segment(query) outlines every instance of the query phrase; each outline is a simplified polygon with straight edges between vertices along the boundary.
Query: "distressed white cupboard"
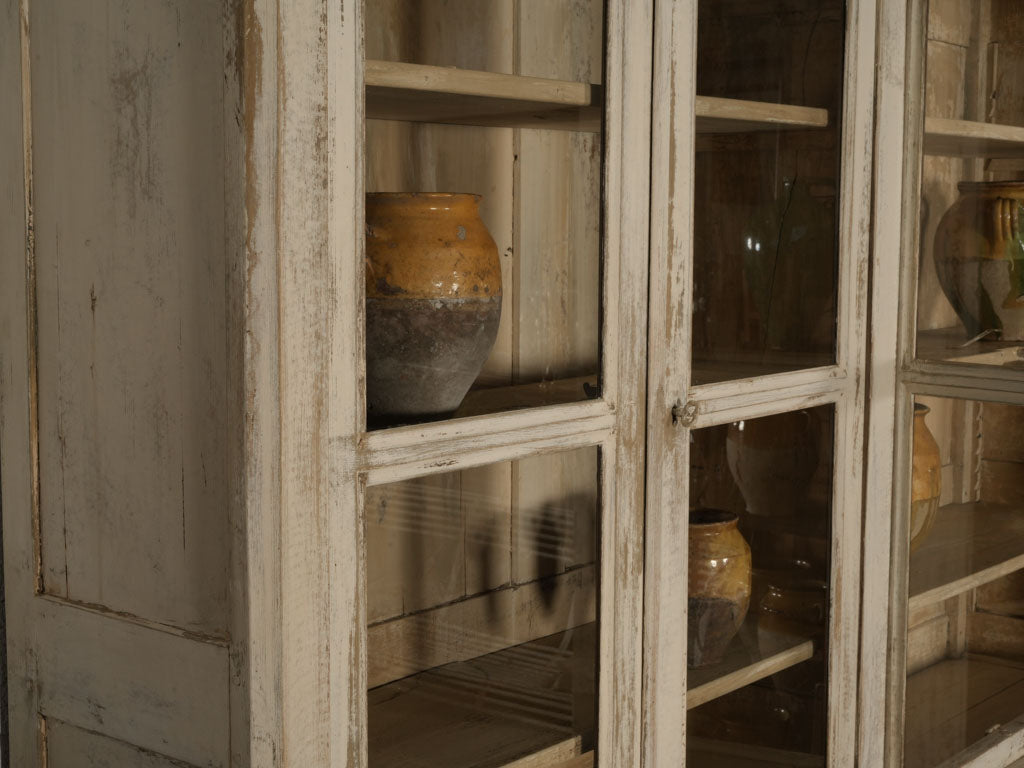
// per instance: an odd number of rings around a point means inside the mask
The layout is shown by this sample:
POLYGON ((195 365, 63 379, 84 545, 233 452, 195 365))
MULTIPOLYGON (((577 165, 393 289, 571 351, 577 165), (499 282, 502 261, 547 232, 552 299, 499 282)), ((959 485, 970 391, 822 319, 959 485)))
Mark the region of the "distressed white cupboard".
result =
MULTIPOLYGON (((914 0, 882 4, 882 28, 890 31, 880 52, 879 72, 872 305, 872 373, 867 472, 872 479, 865 508, 864 630, 862 639, 860 753, 865 765, 1015 766, 1024 756, 1024 719, 1022 586, 1024 490, 1024 376, 1021 366, 1022 343, 1008 326, 986 322, 981 333, 962 319, 981 292, 954 286, 943 255, 950 239, 939 222, 961 194, 980 182, 1015 182, 1024 178, 1024 103, 1022 97, 1024 6, 1005 1, 914 0), (912 551, 910 545, 914 411, 922 405, 931 409, 924 418, 940 449, 941 489, 933 527, 912 551)), ((1021 303, 1020 287, 991 295, 998 314, 1021 303)), ((1008 231, 1017 231, 1017 212, 1008 217, 1008 231)), ((1003 274, 1020 276, 1020 264, 1003 274)))
MULTIPOLYGON (((907 405, 911 394, 949 395, 930 368, 896 374, 896 258, 917 214, 903 207, 903 145, 904 45, 922 24, 919 4, 868 0, 223 0, 2 0, 0 7, 0 444, 12 766, 274 766, 477 766, 880 765, 895 761, 905 612, 898 604, 906 552, 898 537, 909 459, 907 405), (450 419, 374 430, 365 417, 364 195, 384 191, 476 192, 501 258, 505 302, 496 345, 462 407, 450 419), (688 592, 688 510, 702 505, 735 512, 754 555, 749 613, 722 659, 689 670, 700 636, 687 625, 711 604, 688 592)), ((1020 403, 1019 380, 1003 374, 996 389, 1020 403)), ((991 400, 980 378, 963 396, 991 400)))

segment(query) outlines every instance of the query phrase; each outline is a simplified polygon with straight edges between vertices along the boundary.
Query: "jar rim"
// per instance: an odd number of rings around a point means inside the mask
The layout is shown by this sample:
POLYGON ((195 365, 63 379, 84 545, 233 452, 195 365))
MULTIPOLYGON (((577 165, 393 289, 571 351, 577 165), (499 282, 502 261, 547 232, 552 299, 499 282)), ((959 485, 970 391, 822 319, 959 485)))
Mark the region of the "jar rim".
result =
POLYGON ((726 510, 702 507, 691 509, 689 513, 689 525, 693 527, 702 527, 719 526, 724 524, 737 523, 739 518, 737 513, 726 510))
POLYGON ((409 199, 440 200, 457 200, 461 199, 472 200, 478 202, 482 199, 482 195, 476 193, 462 192, 370 192, 366 194, 367 201, 371 199, 378 201, 396 201, 409 199))

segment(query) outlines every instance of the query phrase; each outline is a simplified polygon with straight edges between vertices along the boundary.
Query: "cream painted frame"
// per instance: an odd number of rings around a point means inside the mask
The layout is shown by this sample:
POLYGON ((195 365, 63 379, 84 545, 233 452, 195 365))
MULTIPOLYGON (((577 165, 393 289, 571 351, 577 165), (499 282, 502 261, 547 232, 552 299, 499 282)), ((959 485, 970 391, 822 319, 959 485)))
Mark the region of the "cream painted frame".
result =
POLYGON ((644 391, 650 119, 650 56, 653 2, 610 2, 607 13, 605 135, 606 139, 602 374, 604 395, 600 400, 370 433, 364 433, 362 296, 363 144, 363 42, 361 0, 328 3, 306 0, 285 6, 261 1, 254 12, 264 41, 263 61, 276 61, 277 78, 264 76, 256 93, 254 159, 267 164, 267 172, 251 179, 251 197, 259 201, 250 251, 251 295, 274 297, 251 304, 247 333, 261 342, 248 348, 249 396, 256 401, 251 432, 248 559, 251 626, 252 765, 365 767, 367 758, 364 540, 361 519, 363 487, 574 447, 601 445, 604 483, 601 602, 599 752, 612 765, 639 765, 644 391), (276 240, 277 260, 259 258, 276 240))
POLYGON ((689 333, 692 313, 694 122, 697 3, 663 1, 657 8, 652 166, 668 172, 653 179, 652 206, 648 432, 645 646, 644 748, 645 766, 680 765, 685 761, 686 619, 677 597, 686 593, 688 430, 824 404, 835 405, 835 436, 829 684, 828 766, 855 765, 861 557, 860 547, 867 374, 866 362, 873 142, 877 6, 874 1, 847 3, 846 88, 843 111, 837 364, 795 372, 696 386, 691 386, 689 333))
MULTIPOLYGON (((927 27, 927 0, 882 0, 880 7, 880 35, 878 79, 879 106, 876 127, 874 250, 872 261, 871 377, 867 470, 870 480, 865 509, 863 616, 860 682, 861 713, 858 742, 862 765, 902 766, 908 613, 909 506, 901 501, 909 496, 913 400, 917 394, 1024 405, 1024 380, 1012 370, 974 364, 920 361, 915 358, 919 237, 918 214, 921 187, 925 109, 925 38, 927 27)), ((1024 723, 1014 722, 947 761, 949 765, 995 768, 1024 757, 1024 723)))

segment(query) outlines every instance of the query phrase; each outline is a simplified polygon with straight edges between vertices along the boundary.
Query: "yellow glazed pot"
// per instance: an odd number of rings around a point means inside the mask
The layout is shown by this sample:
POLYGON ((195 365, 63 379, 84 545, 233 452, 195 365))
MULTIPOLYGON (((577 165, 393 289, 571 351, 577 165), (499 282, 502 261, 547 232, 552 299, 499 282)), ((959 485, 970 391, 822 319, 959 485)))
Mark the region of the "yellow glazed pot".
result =
POLYGON ((445 418, 457 409, 488 357, 497 336, 502 300, 501 271, 496 245, 478 214, 479 195, 442 193, 372 193, 366 198, 366 316, 368 421, 374 426, 445 418))
POLYGON ((925 416, 931 411, 926 405, 914 404, 912 483, 912 499, 910 525, 910 547, 911 553, 918 548, 933 526, 938 509, 941 490, 941 460, 939 447, 925 421, 925 416))
POLYGON ((719 662, 747 614, 751 591, 751 550, 738 529, 738 515, 729 511, 710 509, 694 509, 689 516, 688 625, 688 666, 693 667, 707 666, 719 662))
POLYGON ((934 244, 935 265, 941 286, 971 338, 981 335, 1006 341, 1024 341, 1024 206, 1024 182, 964 182, 959 185, 961 196, 943 217, 936 232, 934 244))

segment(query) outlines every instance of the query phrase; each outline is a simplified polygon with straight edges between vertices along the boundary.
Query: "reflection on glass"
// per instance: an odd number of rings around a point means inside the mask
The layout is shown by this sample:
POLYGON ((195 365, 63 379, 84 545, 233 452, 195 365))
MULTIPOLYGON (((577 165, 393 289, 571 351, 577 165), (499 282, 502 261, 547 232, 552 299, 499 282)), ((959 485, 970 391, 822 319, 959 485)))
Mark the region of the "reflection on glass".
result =
POLYGON ((748 3, 709 1, 700 3, 698 91, 701 95, 818 108, 826 115, 818 128, 766 124, 761 131, 700 134, 697 139, 693 341, 695 383, 705 383, 834 363, 837 294, 839 149, 843 81, 844 7, 840 0, 760 3, 753 10, 748 3))
POLYGON ((435 766, 439 768, 491 768, 543 753, 553 765, 595 749, 596 715, 599 470, 598 448, 590 448, 368 488, 366 495, 369 749, 370 766, 435 766))
POLYGON ((1024 573, 1019 566, 1024 553, 1024 408, 992 403, 919 397, 915 416, 934 438, 935 455, 915 422, 914 490, 916 496, 923 469, 936 465, 941 476, 939 504, 933 525, 913 544, 910 561, 904 763, 909 768, 936 766, 1024 714, 1024 573))
POLYGON ((924 359, 1024 369, 1024 237, 1019 223, 1024 212, 1024 141, 1010 141, 998 148, 976 137, 1024 125, 1024 109, 1020 84, 1024 79, 1024 59, 1016 46, 1024 27, 1012 4, 956 2, 929 4, 928 30, 946 29, 944 33, 929 32, 925 76, 926 114, 921 186, 917 356, 924 359))
POLYGON ((748 758, 753 765, 770 752, 778 765, 820 765, 825 754, 827 722, 827 654, 833 453, 833 407, 825 406, 693 431, 692 436, 690 554, 688 711, 688 760, 695 765, 717 765, 727 756, 748 758), (741 670, 755 682, 738 688, 729 676, 741 670), (738 630, 725 619, 740 619, 738 630))
POLYGON ((474 228, 461 221, 436 221, 430 248, 419 238, 400 237, 410 226, 380 227, 367 210, 367 315, 368 421, 370 429, 588 399, 599 395, 601 182, 604 152, 601 93, 604 64, 604 12, 602 0, 519 0, 515 3, 453 2, 446 0, 378 0, 366 3, 366 190, 371 193, 434 193, 477 196, 479 220, 494 241, 495 251, 482 275, 467 250, 474 228), (383 254, 428 260, 420 281, 391 282, 383 254), (495 329, 494 311, 474 314, 465 306, 486 293, 492 305, 500 291, 502 309, 495 329), (450 261, 448 272, 466 280, 455 292, 438 262, 450 261), (414 312, 400 319, 392 305, 419 301, 414 312), (482 343, 494 331, 493 345, 482 343))

